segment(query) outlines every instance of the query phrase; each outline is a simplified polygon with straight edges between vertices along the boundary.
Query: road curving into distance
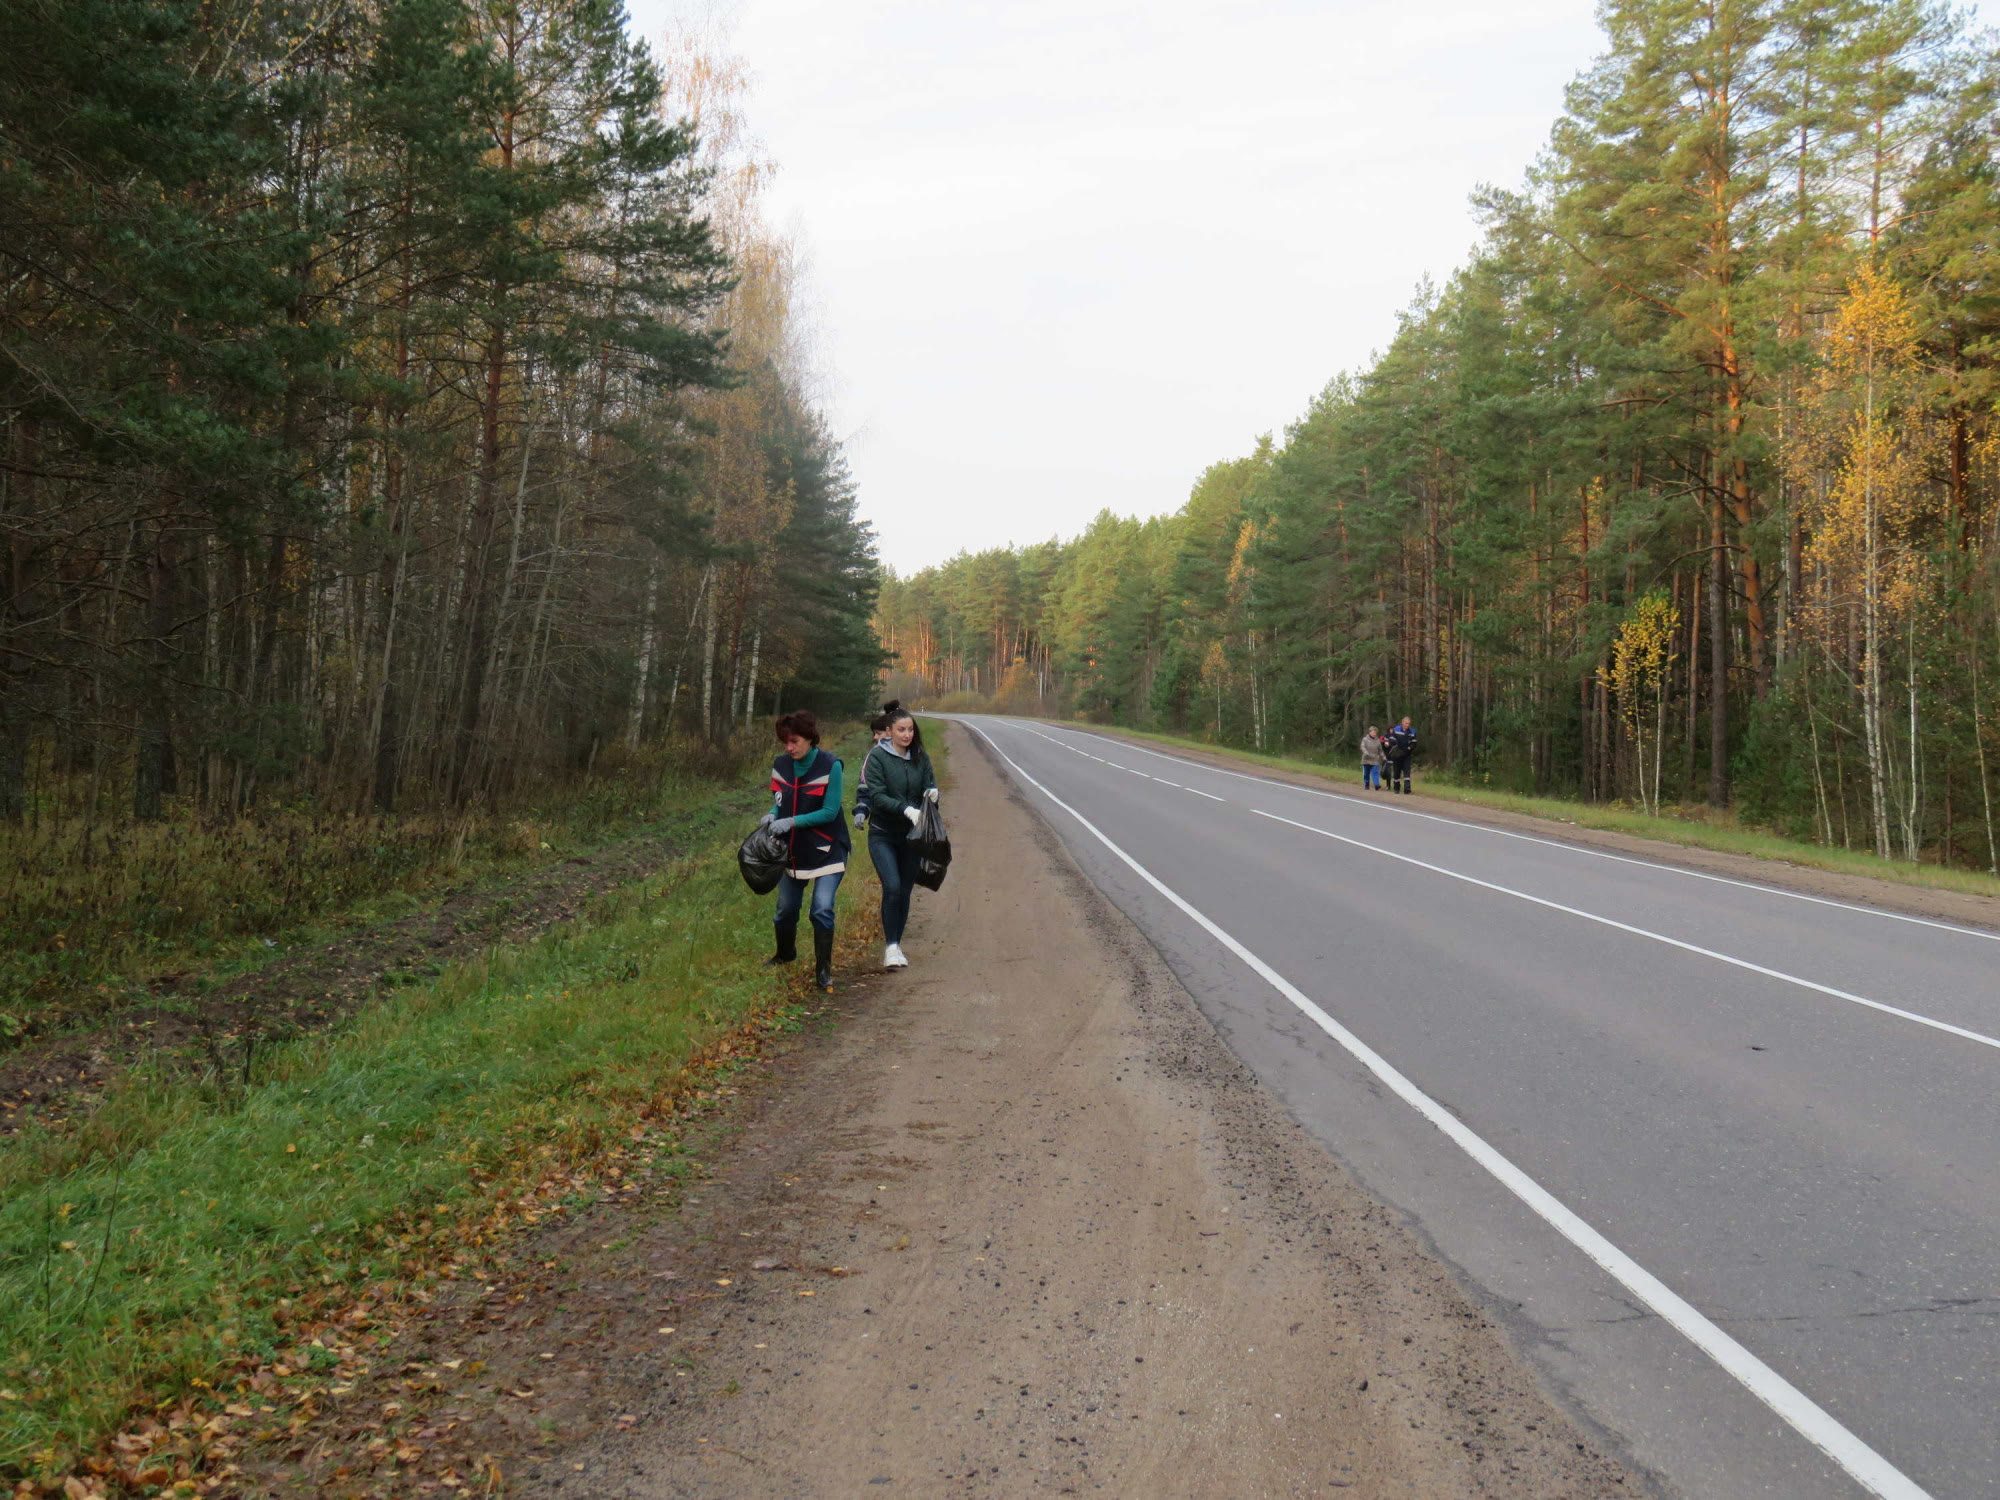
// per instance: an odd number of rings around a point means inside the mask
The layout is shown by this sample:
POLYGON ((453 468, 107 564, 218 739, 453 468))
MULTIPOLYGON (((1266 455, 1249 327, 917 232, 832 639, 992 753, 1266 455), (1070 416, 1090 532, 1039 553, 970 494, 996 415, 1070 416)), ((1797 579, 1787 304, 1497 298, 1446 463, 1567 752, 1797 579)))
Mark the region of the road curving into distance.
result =
POLYGON ((2000 933, 1815 898, 1467 823, 1392 799, 1316 791, 1061 726, 1005 718, 966 718, 1093 882, 1152 940, 1236 1053, 1295 1117, 1378 1195, 1402 1211, 1485 1299, 1547 1381, 1672 1490, 1689 1496, 2000 1495, 2000 933))

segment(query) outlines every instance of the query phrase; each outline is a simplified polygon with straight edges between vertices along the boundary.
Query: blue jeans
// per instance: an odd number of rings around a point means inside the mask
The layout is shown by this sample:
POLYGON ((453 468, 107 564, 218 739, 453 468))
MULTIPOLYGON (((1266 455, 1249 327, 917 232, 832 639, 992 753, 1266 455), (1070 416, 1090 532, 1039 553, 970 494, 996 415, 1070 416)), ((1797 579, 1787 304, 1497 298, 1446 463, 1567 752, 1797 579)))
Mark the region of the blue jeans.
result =
POLYGON ((885 944, 899 944, 906 926, 911 902, 917 855, 907 838, 898 838, 871 827, 868 840, 869 854, 877 872, 882 892, 881 921, 885 944))
POLYGON ((810 922, 815 927, 831 933, 835 925, 835 897, 844 872, 819 876, 809 881, 797 879, 789 874, 781 876, 777 889, 776 924, 782 926, 796 925, 807 885, 812 887, 810 922))
POLYGON ((1364 789, 1379 789, 1381 782, 1381 766, 1377 764, 1364 764, 1362 768, 1364 773, 1364 789))

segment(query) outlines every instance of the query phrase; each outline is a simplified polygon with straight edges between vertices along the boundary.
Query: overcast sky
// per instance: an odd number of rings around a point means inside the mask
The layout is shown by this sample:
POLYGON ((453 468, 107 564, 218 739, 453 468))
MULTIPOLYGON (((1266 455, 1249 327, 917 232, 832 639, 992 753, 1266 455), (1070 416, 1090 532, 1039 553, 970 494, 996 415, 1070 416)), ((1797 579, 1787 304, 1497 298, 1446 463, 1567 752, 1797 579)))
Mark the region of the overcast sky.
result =
MULTIPOLYGON (((732 44, 756 77, 749 120, 778 166, 770 217, 803 245, 822 338, 827 402, 885 561, 904 574, 966 550, 1077 534, 1100 509, 1148 515, 1177 509, 1204 466, 1248 452, 1261 432, 1281 432, 1328 379, 1384 346, 1421 276, 1446 277, 1478 236, 1467 195, 1483 181, 1516 185, 1560 109, 1563 85, 1598 49, 1590 0, 1145 0, 721 0, 732 44)), ((650 36, 692 0, 630 0, 635 31, 650 36)))

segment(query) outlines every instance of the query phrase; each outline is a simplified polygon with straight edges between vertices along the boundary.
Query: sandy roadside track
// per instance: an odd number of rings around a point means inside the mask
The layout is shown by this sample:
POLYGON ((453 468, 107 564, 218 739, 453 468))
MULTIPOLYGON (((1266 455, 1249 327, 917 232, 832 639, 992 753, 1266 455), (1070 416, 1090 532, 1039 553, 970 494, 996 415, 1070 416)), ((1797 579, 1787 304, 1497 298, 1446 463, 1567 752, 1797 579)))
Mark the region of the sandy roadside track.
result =
MULTIPOLYGON (((1391 1213, 1365 1195, 1274 1106, 1225 1049, 1151 948, 1090 886, 962 732, 954 729, 953 833, 960 857, 942 894, 919 903, 910 972, 881 978, 835 1034, 801 1051, 759 1099, 688 1213, 641 1233, 622 1259, 713 1291, 683 1308, 664 1352, 608 1363, 595 1388, 621 1422, 508 1467, 512 1494, 605 1497, 1103 1493, 1127 1495, 1603 1496, 1647 1489, 1545 1398, 1494 1327, 1391 1213)), ((634 1272, 629 1293, 643 1319, 648 1276, 634 1272)))

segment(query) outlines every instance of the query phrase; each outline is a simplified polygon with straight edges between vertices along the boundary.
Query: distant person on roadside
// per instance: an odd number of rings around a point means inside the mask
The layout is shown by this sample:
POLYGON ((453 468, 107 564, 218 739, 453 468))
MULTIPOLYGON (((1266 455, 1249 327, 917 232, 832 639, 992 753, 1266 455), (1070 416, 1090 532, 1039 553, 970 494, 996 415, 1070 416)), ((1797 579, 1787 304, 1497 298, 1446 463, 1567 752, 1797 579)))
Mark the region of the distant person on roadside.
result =
POLYGON ((828 993, 832 988, 831 966, 835 931, 835 900, 852 842, 841 814, 842 762, 820 747, 820 730, 813 713, 800 709, 775 720, 775 735, 784 748, 773 763, 771 785, 775 805, 762 822, 789 842, 788 866, 778 885, 775 917, 776 949, 769 963, 782 964, 795 960, 798 921, 808 885, 811 889, 810 920, 813 930, 817 988, 828 993))
POLYGON ((1418 738, 1409 716, 1404 716, 1386 738, 1384 745, 1388 766, 1389 790, 1407 795, 1411 790, 1411 761, 1417 749, 1418 738))
POLYGON ((1383 757, 1383 741, 1377 727, 1370 725, 1360 741, 1360 754, 1364 780, 1364 789, 1371 790, 1379 789, 1381 784, 1381 769, 1383 757))
POLYGON ((913 716, 893 700, 884 706, 885 736, 870 750, 864 770, 869 853, 880 880, 885 970, 907 967, 908 961, 900 945, 908 917, 918 856, 910 838, 921 820, 924 802, 937 802, 939 794, 931 762, 922 745, 921 732, 913 716))

